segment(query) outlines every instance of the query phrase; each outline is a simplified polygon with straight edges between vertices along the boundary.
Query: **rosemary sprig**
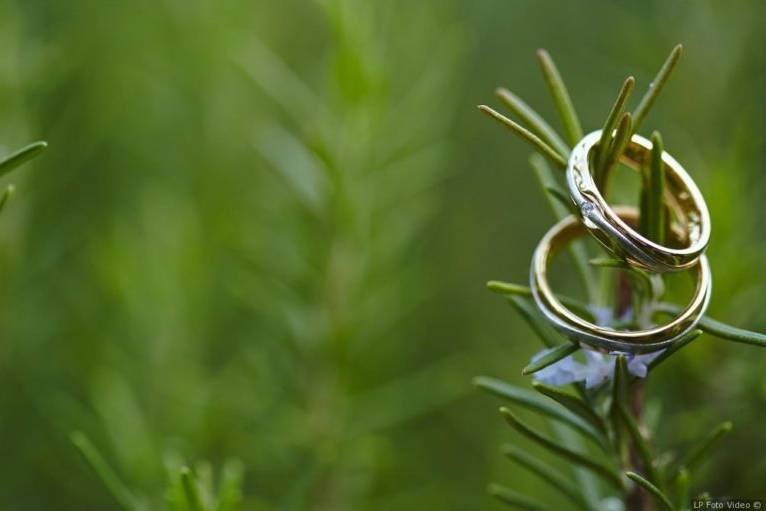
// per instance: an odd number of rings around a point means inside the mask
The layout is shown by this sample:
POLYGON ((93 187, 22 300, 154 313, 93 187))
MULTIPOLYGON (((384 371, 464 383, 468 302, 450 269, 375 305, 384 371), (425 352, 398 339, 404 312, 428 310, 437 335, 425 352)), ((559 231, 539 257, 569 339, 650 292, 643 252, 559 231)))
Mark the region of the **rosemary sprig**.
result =
POLYGON ((526 104, 523 100, 510 91, 504 88, 498 88, 495 93, 507 107, 532 129, 531 130, 545 142, 557 151, 565 159, 571 150, 550 125, 533 109, 526 104))
MULTIPOLYGON (((578 396, 537 381, 531 385, 550 402, 519 388, 491 378, 476 379, 476 385, 515 404, 554 420, 553 425, 566 424, 599 446, 607 455, 607 464, 594 460, 575 445, 562 446, 521 421, 507 408, 501 408, 502 415, 511 426, 530 440, 569 462, 578 473, 592 473, 621 491, 629 511, 646 508, 650 496, 664 509, 675 509, 666 491, 671 491, 681 510, 686 504, 691 472, 731 428, 731 423, 724 423, 684 456, 670 465, 659 461, 665 458, 649 443, 640 412, 641 378, 700 336, 703 331, 727 340, 766 347, 766 335, 739 329, 703 316, 697 330, 689 332, 648 362, 635 361, 622 355, 615 356, 611 392, 595 389, 588 390, 581 382, 575 385, 578 396)), ((538 55, 545 79, 566 133, 566 142, 533 110, 510 91, 499 89, 498 94, 506 105, 528 128, 522 126, 486 107, 481 108, 533 146, 538 153, 529 159, 556 218, 578 213, 567 193, 561 189, 545 159, 564 169, 570 147, 582 137, 582 129, 561 75, 547 52, 541 50, 538 55)), ((639 129, 678 62, 683 47, 675 47, 633 112, 624 111, 636 81, 630 76, 624 81, 603 125, 603 131, 594 159, 594 177, 603 194, 607 195, 610 180, 632 135, 639 129)), ((652 146, 651 156, 642 168, 639 230, 650 239, 665 244, 668 233, 669 213, 664 201, 665 169, 662 162, 663 140, 656 130, 651 136, 652 146)), ((524 374, 534 374, 575 353, 579 346, 569 342, 562 343, 560 334, 552 329, 533 306, 530 287, 499 281, 489 281, 486 286, 492 291, 504 295, 529 324, 548 351, 524 368, 524 374)), ((634 298, 633 304, 642 310, 636 321, 648 325, 654 314, 677 315, 682 309, 677 305, 658 302, 663 289, 661 278, 637 271, 621 262, 603 258, 591 260, 572 249, 576 268, 579 257, 589 272, 592 266, 631 270, 635 277, 630 285, 634 298), (638 301, 643 291, 649 300, 638 301)), ((574 503, 587 509, 597 506, 597 486, 584 487, 563 483, 556 470, 516 448, 505 448, 507 456, 558 488, 574 503)), ((505 495, 505 502, 522 509, 535 509, 541 505, 501 487, 493 487, 495 496, 505 495)), ((564 305, 583 317, 593 318, 595 309, 590 305, 565 296, 558 296, 564 305)), ((587 276, 584 280, 590 303, 598 303, 589 289, 594 279, 587 276)))
POLYGON ((582 138, 583 134, 580 122, 567 89, 561 76, 553 60, 548 52, 543 49, 537 50, 537 55, 541 69, 557 110, 565 129, 570 144, 574 145, 582 138))
POLYGON ((655 78, 633 112, 634 121, 633 126, 634 132, 638 130, 642 124, 646 116, 656 100, 676 66, 683 52, 683 45, 677 44, 673 49, 663 64, 655 78))
POLYGON ((603 125, 601 137, 598 145, 595 160, 595 173, 594 178, 597 184, 604 181, 603 174, 605 170, 605 159, 608 148, 613 138, 613 132, 635 85, 635 81, 634 77, 630 76, 624 82, 615 101, 612 106, 603 125))
POLYGON ((530 144, 562 169, 566 167, 566 160, 554 149, 534 133, 489 107, 485 105, 479 105, 478 109, 491 117, 521 137, 525 141, 530 144))

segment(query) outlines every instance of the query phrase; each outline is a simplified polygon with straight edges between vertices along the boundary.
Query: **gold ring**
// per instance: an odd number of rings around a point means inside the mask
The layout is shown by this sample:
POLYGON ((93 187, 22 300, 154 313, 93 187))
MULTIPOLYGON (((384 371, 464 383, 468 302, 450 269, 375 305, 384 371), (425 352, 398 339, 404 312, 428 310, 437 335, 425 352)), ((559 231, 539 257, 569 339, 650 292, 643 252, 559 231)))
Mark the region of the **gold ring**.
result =
MULTIPOLYGON (((595 238, 610 252, 633 265, 658 273, 683 270, 694 266, 709 242, 711 225, 709 213, 703 197, 697 186, 681 165, 666 152, 661 153, 666 172, 665 200, 684 227, 683 236, 677 240, 679 248, 664 246, 647 239, 622 220, 618 214, 609 206, 594 182, 590 169, 590 152, 600 141, 601 129, 587 135, 573 148, 566 171, 569 194, 579 209, 584 224, 595 238)), ((639 168, 648 162, 651 154, 652 142, 638 135, 633 135, 622 156, 622 162, 633 168, 639 168)))
MULTIPOLYGON (((583 342, 594 347, 614 351, 624 351, 634 353, 649 352, 658 350, 668 346, 690 331, 698 322, 707 308, 711 294, 712 278, 706 255, 700 255, 692 264, 690 269, 696 277, 696 286, 692 300, 682 312, 666 324, 642 330, 624 331, 594 324, 576 315, 562 304, 551 289, 547 276, 547 269, 552 256, 572 240, 585 234, 586 229, 575 216, 570 215, 555 225, 547 232, 538 245, 533 256, 530 272, 530 284, 534 299, 538 307, 550 322, 572 340, 583 342)), ((639 215, 637 209, 632 207, 616 207, 612 210, 626 226, 636 226, 639 215)), ((676 228, 670 234, 676 237, 683 236, 676 228)))

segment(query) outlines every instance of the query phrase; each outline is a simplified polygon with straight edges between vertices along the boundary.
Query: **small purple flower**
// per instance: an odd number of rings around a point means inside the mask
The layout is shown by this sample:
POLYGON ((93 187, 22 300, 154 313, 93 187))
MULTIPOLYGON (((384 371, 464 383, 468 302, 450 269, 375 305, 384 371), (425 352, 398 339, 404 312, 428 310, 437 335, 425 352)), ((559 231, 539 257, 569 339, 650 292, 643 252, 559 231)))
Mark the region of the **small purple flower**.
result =
POLYGON ((629 373, 641 378, 645 378, 648 371, 648 365, 665 351, 661 350, 650 353, 631 356, 628 356, 627 365, 629 373))
MULTIPOLYGON (((578 381, 582 381, 582 373, 584 366, 574 360, 574 358, 570 355, 539 371, 534 374, 535 380, 554 386, 563 386, 578 381)), ((531 362, 535 362, 540 358, 548 353, 551 350, 542 350, 532 357, 531 362)))
POLYGON ((590 389, 598 386, 605 381, 613 378, 615 366, 615 358, 592 350, 584 349, 583 352, 586 359, 586 363, 584 373, 584 377, 586 388, 590 389))
MULTIPOLYGON (((539 371, 534 374, 534 379, 539 382, 555 386, 562 386, 576 382, 585 382, 586 388, 591 389, 596 387, 609 380, 613 379, 615 367, 616 357, 621 354, 617 352, 606 354, 583 348, 583 352, 586 360, 585 364, 578 362, 570 355, 539 371)), ((652 353, 636 355, 632 354, 624 354, 627 358, 627 368, 629 373, 639 378, 645 378, 648 371, 648 365, 664 351, 657 351, 652 353)), ((535 362, 551 350, 547 349, 539 352, 533 356, 531 362, 535 362)))

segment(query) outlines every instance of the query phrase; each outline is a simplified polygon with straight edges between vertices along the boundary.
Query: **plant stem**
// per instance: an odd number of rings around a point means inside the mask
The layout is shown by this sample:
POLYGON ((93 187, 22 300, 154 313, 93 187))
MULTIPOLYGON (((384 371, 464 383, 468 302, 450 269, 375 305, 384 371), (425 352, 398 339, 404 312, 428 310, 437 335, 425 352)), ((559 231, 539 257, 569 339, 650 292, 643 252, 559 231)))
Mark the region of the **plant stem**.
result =
MULTIPOLYGON (((637 424, 642 425, 643 421, 644 400, 645 394, 645 379, 636 379, 630 387, 630 412, 632 413, 637 424)), ((649 495, 638 485, 634 485, 628 494, 626 500, 626 511, 651 511, 649 495)), ((639 473, 646 473, 646 467, 641 466, 641 458, 635 443, 631 441, 629 452, 629 457, 627 470, 639 473)))
MULTIPOLYGON (((615 317, 621 317, 632 307, 639 307, 636 290, 633 288, 633 284, 624 271, 620 272, 616 280, 615 291, 615 317)), ((628 396, 629 412, 641 430, 643 423, 645 379, 637 378, 628 385, 628 396)), ((650 511, 650 497, 639 485, 634 485, 627 494, 625 499, 626 511, 650 511)), ((642 456, 635 441, 629 440, 628 457, 624 462, 623 472, 629 471, 644 474, 648 473, 641 463, 642 456)), ((639 318, 643 315, 639 314, 639 318)))

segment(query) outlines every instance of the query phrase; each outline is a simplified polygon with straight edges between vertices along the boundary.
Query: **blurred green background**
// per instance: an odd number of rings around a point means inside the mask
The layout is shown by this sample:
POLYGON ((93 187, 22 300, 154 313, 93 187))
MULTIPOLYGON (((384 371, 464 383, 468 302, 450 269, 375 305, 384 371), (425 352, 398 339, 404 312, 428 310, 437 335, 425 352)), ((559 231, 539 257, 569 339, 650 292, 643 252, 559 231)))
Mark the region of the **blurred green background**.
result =
MULTIPOLYGON (((0 509, 117 509, 118 504, 69 440, 70 431, 84 431, 127 486, 152 509, 162 508, 169 465, 208 461, 216 474, 233 458, 243 463, 245 509, 331 510, 495 509, 484 488, 493 479, 536 496, 547 491, 537 480, 503 460, 497 447, 504 441, 522 442, 496 414, 497 402, 471 387, 472 376, 487 374, 524 384, 519 370, 540 347, 529 329, 483 282, 494 277, 524 283, 533 246, 552 221, 527 161, 529 149, 476 110, 499 84, 510 88, 556 123, 533 52, 541 46, 552 52, 567 83, 586 130, 599 128, 624 77, 633 73, 642 92, 674 43, 683 42, 687 53, 641 131, 662 128, 667 149, 691 171, 706 197, 715 223, 709 254, 716 281, 710 315, 743 327, 766 330, 766 233, 764 229, 766 85, 762 2, 680 2, 366 1, 28 0, 2 2, 0 9, 0 140, 4 154, 34 139, 48 140, 49 151, 9 179, 19 188, 0 220, 0 509)), ((703 337, 666 365, 648 387, 650 399, 663 403, 659 443, 666 446, 696 437, 729 417, 736 429, 702 480, 713 494, 766 497, 766 397, 766 352, 703 337)))

